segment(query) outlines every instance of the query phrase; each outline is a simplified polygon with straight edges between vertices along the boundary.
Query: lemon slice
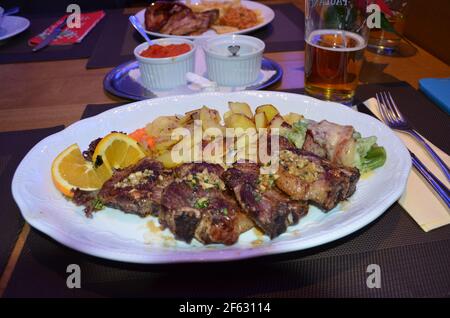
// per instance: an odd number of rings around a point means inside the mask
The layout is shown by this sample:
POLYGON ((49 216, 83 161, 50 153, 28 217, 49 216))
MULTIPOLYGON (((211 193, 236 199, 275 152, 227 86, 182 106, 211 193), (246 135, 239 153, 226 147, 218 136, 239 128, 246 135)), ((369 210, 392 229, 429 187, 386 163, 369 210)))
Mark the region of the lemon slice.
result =
POLYGON ((92 157, 94 163, 107 162, 109 166, 115 169, 119 169, 127 167, 134 164, 141 159, 145 157, 145 153, 136 140, 122 133, 110 133, 101 140, 96 147, 92 157))
POLYGON ((73 144, 58 155, 53 162, 51 170, 53 181, 57 189, 67 196, 72 197, 73 195, 72 189, 77 188, 87 191, 92 191, 100 189, 104 182, 111 177, 112 171, 107 163, 95 167, 93 163, 85 160, 78 145, 73 144))

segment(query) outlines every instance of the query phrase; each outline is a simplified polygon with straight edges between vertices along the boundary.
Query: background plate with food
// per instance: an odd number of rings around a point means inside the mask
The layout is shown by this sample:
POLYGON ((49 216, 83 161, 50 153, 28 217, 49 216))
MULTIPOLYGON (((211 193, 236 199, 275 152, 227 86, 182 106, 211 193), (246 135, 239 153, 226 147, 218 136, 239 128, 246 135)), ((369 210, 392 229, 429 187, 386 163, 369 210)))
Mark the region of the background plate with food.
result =
POLYGON ((159 37, 179 37, 192 39, 210 36, 214 36, 218 34, 242 34, 251 32, 263 27, 270 23, 274 19, 275 15, 273 10, 267 6, 257 2, 233 0, 228 1, 198 0, 192 0, 190 1, 180 1, 172 2, 158 1, 154 3, 147 8, 140 11, 136 14, 137 19, 141 22, 148 34, 159 37))
MULTIPOLYGON (((12 193, 27 223, 67 246, 90 255, 121 261, 140 263, 164 263, 232 260, 306 249, 335 240, 354 232, 376 219, 403 193, 411 166, 411 161, 407 149, 391 130, 379 121, 340 104, 322 101, 302 95, 263 91, 247 91, 232 93, 207 93, 151 99, 122 106, 73 124, 64 130, 41 141, 26 155, 15 173, 12 184, 12 193), (171 215, 179 210, 176 205, 189 197, 180 196, 180 188, 171 188, 171 199, 162 203, 165 207, 173 203, 175 208, 164 210, 166 228, 161 228, 157 218, 151 215, 137 215, 130 201, 147 189, 152 191, 156 189, 141 188, 128 192, 132 197, 121 196, 123 189, 144 178, 149 178, 159 186, 167 180, 164 170, 153 168, 155 162, 146 162, 149 151, 162 151, 155 159, 171 170, 172 162, 165 149, 174 145, 172 141, 155 140, 153 136, 164 137, 171 128, 187 124, 195 117, 202 119, 205 127, 222 127, 222 115, 226 127, 285 127, 287 123, 295 129, 288 131, 287 138, 296 145, 300 142, 314 153, 336 148, 315 148, 323 142, 333 141, 336 136, 346 141, 340 149, 353 149, 357 151, 331 151, 334 164, 330 164, 307 153, 301 153, 301 161, 314 162, 297 168, 307 168, 307 178, 318 169, 334 167, 338 173, 330 175, 349 180, 356 188, 346 187, 344 183, 330 183, 324 178, 323 187, 315 188, 321 192, 337 189, 336 196, 309 198, 316 203, 305 215, 304 206, 299 207, 301 221, 287 218, 291 226, 271 227, 280 223, 258 223, 258 214, 254 220, 257 226, 249 230, 242 220, 237 223, 245 229, 237 229, 242 234, 223 244, 211 244, 211 232, 196 232, 194 237, 185 237, 173 227, 171 215), (98 190, 103 180, 108 180, 103 184, 101 201, 78 202, 88 209, 75 205, 75 198, 83 199, 72 193, 66 177, 83 185, 86 192, 98 190), (135 161, 139 165, 149 165, 140 173, 132 172, 122 181, 110 183, 117 174, 127 174, 129 169, 118 170, 108 179, 115 168, 133 167, 135 161), (102 208, 106 194, 111 204, 122 209, 102 208), (358 172, 349 166, 357 167, 361 173, 365 168, 374 169, 360 177, 358 172), (148 150, 142 150, 135 140, 148 146, 148 150), (308 134, 305 135, 304 119, 311 120, 307 124, 308 134), (355 183, 351 175, 345 175, 346 171, 360 179, 355 183), (369 148, 383 151, 370 154, 369 148), (372 161, 377 157, 384 158, 381 162, 372 161), (324 136, 332 136, 330 140, 322 140, 324 136), (87 150, 82 157, 80 149, 87 150), (68 199, 72 194, 74 202, 68 199)), ((213 191, 206 191, 204 196, 215 195, 214 199, 199 198, 190 210, 209 209, 218 201, 231 205, 222 212, 225 219, 234 213, 233 203, 221 197, 223 188, 219 187, 213 191)), ((282 200, 296 200, 304 194, 290 182, 283 183, 281 174, 275 181, 275 186, 290 196, 282 200)), ((224 179, 225 185, 238 192, 241 184, 233 179, 241 173, 237 170, 224 179)), ((264 188, 256 191, 262 194, 262 198, 253 200, 258 204, 266 202, 264 188)), ((202 179, 201 186, 215 180, 208 169, 208 182, 202 179)), ((273 182, 262 182, 258 186, 273 187, 273 182)), ((179 177, 180 181, 189 180, 190 174, 179 177)), ((277 201, 281 199, 277 189, 277 201)), ((212 240, 221 241, 223 236, 212 240)))

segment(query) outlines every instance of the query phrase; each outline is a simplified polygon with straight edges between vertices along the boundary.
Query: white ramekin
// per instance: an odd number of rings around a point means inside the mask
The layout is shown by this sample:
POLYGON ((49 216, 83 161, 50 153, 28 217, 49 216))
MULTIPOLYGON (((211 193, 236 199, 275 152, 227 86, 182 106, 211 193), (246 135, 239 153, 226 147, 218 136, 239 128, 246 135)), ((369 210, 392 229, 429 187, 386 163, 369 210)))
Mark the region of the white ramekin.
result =
POLYGON ((138 62, 141 75, 142 82, 147 89, 169 89, 186 84, 186 72, 194 72, 195 54, 196 47, 193 41, 183 39, 165 38, 153 40, 154 43, 159 45, 180 44, 187 44, 191 46, 191 50, 188 52, 178 56, 165 58, 151 58, 143 57, 139 54, 144 50, 150 45, 146 42, 141 44, 134 49, 134 54, 138 62))
POLYGON ((214 81, 223 86, 243 86, 255 82, 260 72, 263 52, 265 48, 264 42, 254 37, 241 35, 226 35, 208 39, 203 46, 205 52, 208 76, 210 80, 214 81), (233 56, 225 48, 231 45, 239 45, 241 48, 237 55, 233 56))

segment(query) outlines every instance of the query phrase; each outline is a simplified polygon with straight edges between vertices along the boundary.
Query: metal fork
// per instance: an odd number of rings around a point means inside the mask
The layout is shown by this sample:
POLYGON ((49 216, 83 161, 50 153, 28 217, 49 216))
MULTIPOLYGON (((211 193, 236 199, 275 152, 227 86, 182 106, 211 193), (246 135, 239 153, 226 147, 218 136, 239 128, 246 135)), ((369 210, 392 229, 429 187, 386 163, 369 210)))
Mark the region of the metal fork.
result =
POLYGON ((448 181, 450 181, 450 172, 449 168, 445 163, 435 152, 420 135, 413 128, 399 110, 390 93, 388 92, 382 92, 376 94, 376 98, 378 103, 380 112, 383 120, 389 127, 393 129, 400 130, 413 136, 416 140, 422 144, 444 173, 448 181))

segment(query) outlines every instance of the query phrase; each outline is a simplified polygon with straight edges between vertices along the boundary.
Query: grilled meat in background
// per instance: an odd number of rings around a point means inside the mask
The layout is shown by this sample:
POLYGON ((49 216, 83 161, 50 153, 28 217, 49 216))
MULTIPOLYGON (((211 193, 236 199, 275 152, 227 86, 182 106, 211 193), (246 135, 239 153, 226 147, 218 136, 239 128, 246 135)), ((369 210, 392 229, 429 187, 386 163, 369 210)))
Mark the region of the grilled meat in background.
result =
POLYGON ((219 14, 219 10, 210 10, 205 12, 197 13, 190 13, 184 12, 175 14, 171 16, 166 24, 161 28, 160 33, 174 35, 198 35, 203 33, 207 31, 214 21, 218 18, 219 14))
POLYGON ((163 226, 169 228, 177 239, 190 243, 193 238, 205 244, 214 243, 220 243, 228 245, 234 244, 238 239, 241 231, 245 230, 240 223, 243 218, 235 201, 227 192, 221 177, 223 169, 220 165, 205 163, 190 163, 182 165, 174 170, 175 181, 170 184, 164 191, 162 199, 163 209, 159 216, 160 222, 163 226))
POLYGON ((197 13, 193 12, 190 8, 183 4, 178 2, 170 2, 158 1, 148 7, 145 13, 145 25, 147 30, 160 33, 174 35, 196 35, 201 34, 208 30, 213 23, 219 18, 219 10, 215 9, 197 13))
POLYGON ((306 202, 302 201, 292 200, 287 196, 275 187, 275 176, 260 174, 260 169, 259 165, 252 163, 236 163, 223 174, 226 185, 233 190, 239 204, 260 229, 271 238, 273 238, 285 232, 288 226, 296 224, 302 216, 306 215, 308 210, 308 206, 306 202))
POLYGON ((175 14, 189 12, 193 12, 190 8, 185 5, 181 3, 177 3, 166 1, 158 1, 153 3, 146 9, 145 14, 145 24, 146 30, 154 32, 158 32, 167 22, 172 15, 175 14))

